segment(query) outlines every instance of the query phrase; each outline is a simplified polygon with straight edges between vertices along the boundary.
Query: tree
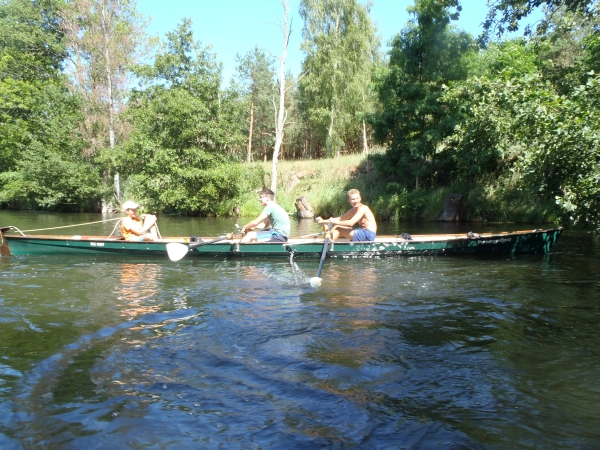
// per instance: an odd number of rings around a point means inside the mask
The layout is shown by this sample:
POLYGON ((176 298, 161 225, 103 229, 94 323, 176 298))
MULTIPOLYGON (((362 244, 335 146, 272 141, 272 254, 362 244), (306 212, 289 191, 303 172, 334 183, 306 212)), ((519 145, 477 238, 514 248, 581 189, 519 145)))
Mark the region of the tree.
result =
POLYGON ((372 92, 370 88, 370 81, 373 65, 377 58, 378 41, 369 14, 370 3, 362 4, 355 0, 303 0, 299 11, 304 21, 302 48, 306 55, 303 65, 303 72, 307 74, 300 83, 300 104, 311 127, 315 129, 320 139, 324 142, 329 155, 338 154, 347 141, 359 135, 362 125, 363 151, 367 152, 365 115, 372 109, 372 92))
POLYGON ((37 97, 49 84, 60 83, 60 67, 65 55, 62 35, 57 25, 56 11, 58 2, 33 2, 25 0, 14 0, 0 4, 0 99, 0 160, 1 171, 11 170, 19 159, 21 152, 26 150, 27 135, 37 131, 30 128, 29 119, 38 113, 41 105, 37 101, 37 97))
POLYGON ((563 7, 546 16, 547 27, 544 31, 533 36, 531 40, 539 59, 539 64, 545 76, 554 84, 565 92, 569 91, 574 78, 584 84, 590 71, 600 72, 600 55, 598 43, 600 39, 600 9, 591 15, 578 12, 571 12, 563 7))
MULTIPOLYGON (((90 155, 95 155, 106 147, 113 149, 118 141, 124 137, 125 132, 119 120, 119 115, 125 106, 124 101, 130 74, 129 70, 143 51, 146 43, 143 31, 146 24, 136 11, 136 4, 134 0, 70 0, 62 11, 61 27, 68 43, 70 63, 67 67, 72 76, 74 90, 84 99, 83 106, 84 115, 83 132, 88 142, 90 155)), ((116 200, 120 202, 120 184, 118 171, 114 171, 114 189, 116 200)))
POLYGON ((449 26, 450 21, 458 18, 460 7, 456 0, 417 0, 409 11, 415 17, 402 32, 393 39, 388 71, 381 76, 378 85, 378 91, 382 106, 382 112, 373 116, 376 139, 389 145, 386 156, 374 158, 382 172, 391 177, 402 178, 407 184, 409 176, 413 178, 418 189, 421 177, 428 175, 432 186, 435 180, 435 158, 444 137, 452 132, 456 119, 448 114, 448 108, 438 101, 447 85, 456 80, 466 79, 467 74, 464 56, 472 49, 472 38, 468 34, 452 30, 449 26))
POLYGON ((267 154, 267 148, 272 148, 272 131, 274 127, 272 109, 272 100, 274 92, 274 74, 268 56, 257 47, 242 56, 237 57, 239 77, 246 89, 250 104, 250 113, 246 161, 251 163, 253 146, 255 142, 260 148, 266 162, 267 154))
POLYGON ((101 194, 101 180, 92 161, 82 155, 84 141, 77 131, 81 119, 79 98, 69 93, 65 76, 61 75, 60 70, 66 54, 58 14, 63 2, 56 0, 13 0, 0 4, 0 203, 7 203, 13 207, 86 210, 93 209, 101 194))
POLYGON ((283 40, 283 48, 282 53, 279 58, 278 84, 279 88, 279 99, 278 106, 273 98, 273 104, 275 115, 275 142, 272 160, 271 177, 271 190, 276 193, 277 181, 277 171, 278 161, 282 143, 284 138, 284 126, 286 125, 287 111, 285 105, 286 91, 287 93, 286 85, 285 62, 287 55, 287 49, 289 44, 289 40, 291 32, 291 25, 289 21, 289 15, 290 9, 287 0, 280 0, 283 10, 283 18, 279 20, 279 28, 281 29, 283 40))
POLYGON ((245 186, 242 180, 246 174, 240 164, 234 164, 227 154, 231 149, 242 147, 244 140, 240 120, 242 103, 238 101, 234 91, 220 91, 222 67, 209 48, 194 40, 190 20, 186 19, 172 32, 166 34, 167 40, 156 56, 153 63, 140 66, 135 70, 141 84, 132 94, 127 115, 132 128, 130 139, 116 148, 114 159, 129 178, 126 184, 131 195, 160 211, 176 211, 194 214, 222 214, 228 199, 233 199, 245 186))
MULTIPOLYGON (((547 17, 540 22, 537 27, 538 31, 543 32, 547 27, 549 23, 548 18, 561 8, 565 8, 568 12, 581 12, 587 14, 592 13, 597 0, 496 0, 491 2, 488 14, 483 24, 484 32, 481 37, 482 42, 487 42, 494 33, 498 36, 502 35, 506 31, 514 31, 518 30, 519 22, 530 14, 534 9, 544 6, 548 11, 547 17)), ((533 31, 528 24, 525 31, 526 36, 531 35, 533 31)))
MULTIPOLYGON (((467 110, 466 118, 447 140, 447 145, 455 150, 459 176, 473 183, 480 183, 487 174, 494 172, 494 179, 500 177, 504 185, 512 185, 513 191, 527 191, 529 202, 556 203, 573 222, 597 226, 600 221, 600 136, 597 131, 600 127, 600 78, 592 74, 585 85, 575 85, 567 95, 561 94, 539 74, 535 73, 505 80, 498 79, 474 78, 447 93, 447 97, 461 96, 460 107, 467 110)), ((445 98, 449 104, 453 98, 445 98)))

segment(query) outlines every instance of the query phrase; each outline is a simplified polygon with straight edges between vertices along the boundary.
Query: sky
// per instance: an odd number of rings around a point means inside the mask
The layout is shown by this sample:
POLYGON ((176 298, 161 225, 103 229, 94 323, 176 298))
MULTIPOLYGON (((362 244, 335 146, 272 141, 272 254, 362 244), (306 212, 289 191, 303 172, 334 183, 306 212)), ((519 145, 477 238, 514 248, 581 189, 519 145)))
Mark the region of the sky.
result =
MULTIPOLYGON (((195 39, 210 45, 218 60, 223 63, 223 78, 227 83, 235 73, 237 53, 242 56, 256 46, 274 56, 279 57, 283 49, 283 40, 281 30, 277 25, 283 16, 283 9, 279 0, 138 0, 138 11, 151 20, 148 29, 149 33, 164 38, 166 32, 173 31, 183 18, 188 17, 192 19, 195 39)), ((414 4, 414 0, 374 0, 371 15, 381 39, 383 52, 389 49, 387 45, 393 37, 403 29, 410 17, 406 11, 407 7, 414 4)), ((300 49, 303 23, 298 11, 300 0, 290 0, 291 9, 292 29, 285 66, 286 72, 290 71, 296 76, 300 75, 301 66, 304 56, 300 49)), ((455 22, 458 27, 478 37, 488 9, 486 0, 463 1, 463 10, 459 21, 455 22)))

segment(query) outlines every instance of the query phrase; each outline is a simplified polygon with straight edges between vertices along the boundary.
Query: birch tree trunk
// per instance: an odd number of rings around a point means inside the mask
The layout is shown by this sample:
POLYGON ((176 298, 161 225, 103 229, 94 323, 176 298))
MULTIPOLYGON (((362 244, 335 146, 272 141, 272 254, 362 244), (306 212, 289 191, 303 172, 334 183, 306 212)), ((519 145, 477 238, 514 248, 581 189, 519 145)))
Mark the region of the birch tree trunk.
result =
POLYGON ((299 94, 301 108, 305 111, 308 123, 314 132, 316 142, 324 143, 323 152, 328 156, 337 157, 344 150, 353 151, 356 140, 366 154, 369 148, 365 146, 368 127, 363 117, 375 110, 376 100, 370 87, 371 69, 378 60, 379 43, 370 16, 371 1, 360 0, 301 0, 299 12, 304 21, 302 49, 306 54, 301 71, 307 74, 300 85, 299 94))
MULTIPOLYGON (((144 32, 146 21, 136 12, 136 2, 132 0, 71 0, 64 3, 61 12, 61 25, 71 56, 72 66, 68 65, 65 70, 72 73, 75 80, 74 88, 80 91, 85 99, 84 112, 85 135, 88 142, 87 157, 91 157, 110 148, 109 154, 116 146, 116 141, 122 137, 125 130, 119 118, 119 113, 125 106, 123 100, 130 74, 128 67, 142 56, 146 50, 148 41, 144 32)), ((120 176, 116 169, 113 182, 115 199, 121 202, 120 176)), ((110 178, 113 167, 108 163, 104 172, 105 179, 110 178)))
MULTIPOLYGON (((110 27, 110 19, 108 16, 107 5, 103 2, 101 13, 102 32, 104 40, 104 52, 106 80, 108 107, 109 147, 114 150, 115 144, 115 101, 113 92, 114 80, 113 80, 111 56, 111 42, 113 38, 110 27)), ((114 180, 114 192, 117 203, 121 204, 120 176, 118 171, 115 171, 114 180)))
POLYGON ((363 119, 362 123, 363 139, 363 153, 367 155, 368 155, 369 151, 368 150, 368 143, 367 138, 366 123, 364 119, 363 119))
MULTIPOLYGON (((334 143, 333 141, 335 114, 336 113, 335 109, 336 97, 337 93, 336 78, 338 67, 338 61, 334 61, 333 68, 334 68, 331 82, 332 88, 331 109, 330 118, 330 122, 328 134, 328 154, 331 155, 332 153, 334 143)), ((333 32, 333 36, 336 47, 339 41, 339 26, 340 16, 338 12, 335 21, 335 26, 333 32)), ((336 157, 339 157, 339 145, 335 141, 336 157)))
POLYGON ((277 169, 280 150, 283 141, 285 120, 287 115, 285 109, 285 94, 286 90, 285 69, 285 61, 287 54, 287 50, 289 42, 289 37, 291 32, 288 26, 288 21, 290 9, 287 0, 280 0, 284 12, 283 19, 280 23, 280 27, 282 31, 283 39, 283 51, 279 61, 279 104, 278 109, 275 104, 275 100, 273 100, 276 113, 276 127, 275 131, 276 137, 273 155, 271 174, 271 190, 276 193, 277 181, 277 169))
POLYGON ((252 140, 253 136, 254 114, 254 96, 253 94, 251 100, 250 117, 249 136, 248 140, 247 151, 247 161, 249 164, 252 160, 252 140))
POLYGON ((333 137, 334 117, 335 110, 334 107, 334 99, 332 99, 332 102, 330 114, 330 122, 328 132, 328 154, 330 155, 332 151, 332 147, 333 143, 332 142, 333 137))

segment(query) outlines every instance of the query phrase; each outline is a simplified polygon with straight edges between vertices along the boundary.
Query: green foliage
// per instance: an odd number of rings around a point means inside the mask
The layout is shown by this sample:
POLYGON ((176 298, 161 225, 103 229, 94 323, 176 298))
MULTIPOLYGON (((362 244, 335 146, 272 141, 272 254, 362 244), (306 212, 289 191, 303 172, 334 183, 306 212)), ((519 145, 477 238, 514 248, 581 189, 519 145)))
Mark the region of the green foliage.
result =
POLYGON ((168 151, 161 151, 147 171, 130 176, 126 186, 126 193, 128 197, 137 199, 157 211, 186 213, 192 215, 200 214, 217 216, 228 215, 233 207, 238 205, 245 194, 261 183, 262 173, 258 166, 231 162, 216 162, 210 154, 203 154, 206 158, 203 162, 205 169, 168 163, 174 154, 168 151), (147 177, 150 172, 154 173, 154 177, 147 177))
POLYGON ((274 142, 275 116, 273 110, 273 100, 277 90, 274 82, 275 74, 270 60, 263 51, 256 47, 241 57, 237 57, 238 65, 237 69, 239 78, 245 91, 248 113, 244 119, 248 124, 248 135, 251 140, 246 159, 248 163, 253 160, 253 154, 257 155, 259 159, 266 156, 273 146, 274 142))
POLYGON ((83 210, 94 210, 103 192, 102 181, 97 168, 89 161, 82 157, 83 141, 76 131, 80 118, 77 107, 79 103, 69 94, 64 85, 48 82, 41 85, 38 90, 31 90, 29 96, 23 98, 23 104, 27 104, 30 109, 26 118, 15 119, 4 128, 5 133, 0 133, 0 142, 12 149, 17 156, 10 166, 6 166, 0 176, 0 202, 28 208, 83 210))
POLYGON ((473 48, 471 37, 465 33, 455 31, 449 28, 450 19, 456 19, 460 8, 455 0, 441 2, 428 0, 417 0, 414 7, 409 9, 416 18, 393 40, 390 55, 389 68, 378 81, 377 87, 383 111, 372 118, 377 140, 390 146, 386 155, 374 158, 379 170, 386 176, 408 185, 408 178, 416 179, 417 188, 422 177, 428 177, 431 185, 435 184, 436 151, 443 138, 451 133, 457 118, 452 115, 446 106, 439 101, 445 86, 453 81, 467 78, 465 56, 473 48), (456 12, 450 12, 454 6, 456 12))
MULTIPOLYGON (((600 111, 600 62, 599 13, 597 2, 587 0, 502 0, 492 3, 486 27, 490 31, 513 28, 536 6, 547 5, 547 16, 533 37, 491 43, 475 53, 472 37, 449 26, 462 10, 458 0, 418 0, 409 9, 414 19, 393 39, 387 67, 380 65, 374 29, 368 12, 372 4, 351 0, 302 0, 302 8, 305 59, 298 89, 288 89, 285 108, 289 113, 281 154, 288 160, 295 157, 311 158, 304 167, 298 161, 283 161, 297 166, 289 177, 281 171, 276 200, 293 213, 295 198, 304 194, 321 215, 337 215, 348 209, 345 191, 356 187, 379 219, 436 219, 442 211, 445 195, 462 193, 471 220, 535 222, 568 220, 586 226, 600 227, 600 111), (348 161, 339 154, 357 151, 370 132, 364 120, 368 117, 382 150, 365 161, 348 161), (334 159, 312 159, 324 154, 340 155, 334 159)), ((213 215, 227 215, 235 205, 252 217, 261 210, 254 191, 269 184, 270 178, 260 165, 244 164, 240 161, 267 158, 272 150, 274 117, 272 107, 273 72, 265 54, 256 48, 238 60, 239 83, 222 90, 221 65, 209 48, 194 40, 189 20, 185 20, 165 41, 152 63, 136 67, 137 85, 125 103, 118 90, 126 76, 129 59, 145 39, 137 33, 135 3, 129 0, 110 0, 115 28, 106 29, 115 67, 103 66, 105 35, 98 29, 102 16, 88 1, 38 0, 3 0, 0 4, 0 205, 9 207, 91 210, 106 192, 102 178, 117 170, 123 175, 126 194, 158 211, 213 215), (72 63, 90 76, 70 85, 63 75, 69 39, 72 63), (125 125, 116 116, 127 108, 125 125), (116 148, 105 148, 108 142, 121 142, 116 148), (69 94, 68 86, 82 89, 69 94)), ((292 75, 285 78, 287 86, 296 86, 292 75)))
POLYGON ((29 150, 17 164, 16 170, 0 173, 0 202, 16 203, 22 207, 40 209, 52 209, 76 211, 96 209, 102 192, 102 183, 95 167, 79 159, 72 159, 53 151, 37 143, 31 145, 29 150))
MULTIPOLYGON (((484 43, 495 33, 499 38, 505 31, 516 31, 519 27, 519 22, 537 8, 543 6, 548 10, 549 17, 561 8, 565 8, 571 12, 581 12, 587 14, 591 14, 596 3, 596 0, 499 0, 491 4, 487 17, 483 25, 485 31, 481 38, 484 43), (500 14, 500 18, 496 17, 500 14)), ((549 24, 548 18, 539 22, 536 28, 538 32, 545 32, 549 24)), ((525 36, 531 35, 533 31, 529 25, 525 30, 525 36)))
POLYGON ((64 4, 64 0, 3 0, 0 6, 0 51, 2 55, 0 73, 0 79, 26 80, 42 82, 54 78, 60 68, 66 54, 61 32, 59 26, 58 10, 64 4))
MULTIPOLYGON (((144 32, 146 23, 141 15, 136 12, 136 0, 68 0, 60 12, 60 27, 63 33, 69 57, 63 72, 69 75, 70 89, 82 98, 80 107, 83 117, 81 132, 86 141, 86 154, 95 155, 102 153, 104 148, 112 148, 127 137, 127 130, 120 118, 120 113, 126 109, 125 99, 128 94, 128 85, 131 80, 130 66, 144 56, 149 42, 144 32)), ((107 178, 111 172, 111 167, 104 167, 107 178)), ((120 188, 115 185, 115 196, 119 197, 120 188)))
POLYGON ((58 70, 65 54, 61 34, 57 26, 59 1, 33 1, 11 0, 0 5, 0 151, 0 203, 9 204, 13 207, 82 210, 93 209, 102 192, 102 183, 97 169, 81 155, 84 143, 77 131, 81 120, 79 99, 69 94, 65 78, 61 76, 58 70))
POLYGON ((142 85, 133 93, 127 115, 132 125, 131 138, 110 155, 121 173, 129 176, 130 196, 154 205, 157 211, 177 211, 192 214, 223 214, 228 199, 236 198, 245 187, 243 180, 251 174, 251 170, 236 163, 227 154, 227 150, 241 145, 244 140, 239 123, 242 103, 238 101, 235 91, 220 91, 221 67, 209 49, 194 41, 189 20, 185 20, 176 31, 167 34, 167 41, 152 65, 140 66, 137 71, 142 85))
POLYGON ((530 74, 536 74, 539 70, 540 60, 534 48, 524 38, 519 38, 500 42, 495 42, 491 43, 486 50, 478 53, 470 53, 468 67, 469 78, 483 78, 508 80, 512 78, 524 76, 530 74))
POLYGON ((356 0, 303 0, 300 6, 300 14, 304 20, 302 47, 306 54, 302 69, 305 75, 300 82, 299 91, 299 107, 302 115, 310 127, 310 132, 321 146, 325 147, 325 154, 329 156, 338 155, 344 147, 353 147, 360 132, 365 115, 374 109, 374 100, 370 84, 371 73, 374 65, 378 58, 377 49, 378 43, 369 13, 370 3, 362 4, 356 0))
POLYGON ((466 95, 470 100, 468 117, 456 130, 455 134, 446 141, 454 150, 457 164, 456 181, 460 182, 475 178, 480 180, 492 173, 511 181, 514 190, 526 192, 530 200, 542 204, 554 199, 575 223, 581 222, 587 225, 593 225, 599 221, 600 207, 599 197, 600 175, 600 113, 598 100, 600 96, 600 79, 592 74, 585 85, 574 86, 568 96, 558 94, 553 86, 536 74, 503 82, 495 80, 479 79, 471 80, 447 95, 449 102, 452 96, 462 95, 460 103, 464 106, 466 95))
POLYGON ((12 0, 0 4, 0 164, 3 171, 12 170, 31 141, 44 132, 36 127, 49 105, 45 104, 46 99, 52 101, 45 93, 64 82, 59 77, 58 69, 64 56, 64 48, 61 43, 61 35, 56 24, 55 9, 60 2, 20 0, 12 0))

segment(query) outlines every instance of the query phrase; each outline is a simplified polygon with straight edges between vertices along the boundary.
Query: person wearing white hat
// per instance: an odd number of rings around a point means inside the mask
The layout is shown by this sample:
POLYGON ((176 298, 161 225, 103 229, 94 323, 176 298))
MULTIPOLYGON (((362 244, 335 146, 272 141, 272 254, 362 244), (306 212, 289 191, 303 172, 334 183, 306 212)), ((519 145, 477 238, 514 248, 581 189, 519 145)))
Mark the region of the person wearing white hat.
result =
POLYGON ((158 234, 156 224, 156 216, 149 214, 142 214, 141 218, 137 217, 137 210, 140 206, 133 201, 126 201, 123 205, 123 210, 127 216, 121 221, 120 228, 122 236, 129 241, 153 241, 158 239, 158 234))

